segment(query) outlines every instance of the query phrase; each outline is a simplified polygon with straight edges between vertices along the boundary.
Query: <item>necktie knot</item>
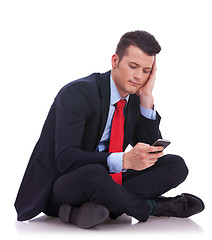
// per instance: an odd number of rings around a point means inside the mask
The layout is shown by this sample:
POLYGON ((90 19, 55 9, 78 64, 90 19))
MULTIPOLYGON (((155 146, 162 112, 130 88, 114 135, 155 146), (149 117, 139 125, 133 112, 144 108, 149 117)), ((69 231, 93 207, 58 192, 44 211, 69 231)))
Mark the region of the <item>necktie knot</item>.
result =
POLYGON ((124 107, 126 103, 126 100, 121 100, 123 99, 119 100, 116 104, 116 108, 119 110, 123 110, 124 107))

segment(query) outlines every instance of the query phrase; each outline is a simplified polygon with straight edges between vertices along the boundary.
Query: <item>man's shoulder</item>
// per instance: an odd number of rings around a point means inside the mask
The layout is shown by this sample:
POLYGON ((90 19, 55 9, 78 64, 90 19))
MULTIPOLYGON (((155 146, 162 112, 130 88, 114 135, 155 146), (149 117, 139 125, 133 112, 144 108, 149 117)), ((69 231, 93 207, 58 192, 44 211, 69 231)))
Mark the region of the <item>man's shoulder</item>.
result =
POLYGON ((67 84, 63 87, 62 87, 57 96, 57 97, 66 96, 76 95, 81 96, 79 95, 93 96, 97 95, 104 84, 105 81, 106 83, 108 78, 109 80, 110 72, 109 70, 108 72, 104 73, 93 73, 85 77, 80 78, 72 81, 67 84))
POLYGON ((99 87, 101 85, 101 81, 103 81, 106 76, 109 75, 110 72, 105 72, 107 73, 93 73, 85 77, 80 78, 72 81, 65 85, 61 90, 63 90, 63 91, 70 88, 76 88, 83 87, 81 88, 88 87, 99 87))
POLYGON ((72 81, 65 85, 61 90, 63 90, 71 88, 87 86, 91 85, 91 86, 96 84, 98 77, 101 74, 99 73, 93 73, 89 75, 72 81))

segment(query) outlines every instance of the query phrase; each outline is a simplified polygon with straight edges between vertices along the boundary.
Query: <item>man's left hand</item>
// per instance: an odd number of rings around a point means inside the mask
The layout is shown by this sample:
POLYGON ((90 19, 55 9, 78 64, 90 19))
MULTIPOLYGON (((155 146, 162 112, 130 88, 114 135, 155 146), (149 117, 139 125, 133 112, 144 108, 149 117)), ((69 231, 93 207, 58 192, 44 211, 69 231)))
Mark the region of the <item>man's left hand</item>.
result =
POLYGON ((144 108, 153 109, 154 99, 152 93, 154 87, 156 76, 157 67, 156 66, 156 57, 155 59, 152 68, 151 72, 148 79, 144 85, 138 90, 136 94, 138 95, 140 99, 140 103, 144 108))

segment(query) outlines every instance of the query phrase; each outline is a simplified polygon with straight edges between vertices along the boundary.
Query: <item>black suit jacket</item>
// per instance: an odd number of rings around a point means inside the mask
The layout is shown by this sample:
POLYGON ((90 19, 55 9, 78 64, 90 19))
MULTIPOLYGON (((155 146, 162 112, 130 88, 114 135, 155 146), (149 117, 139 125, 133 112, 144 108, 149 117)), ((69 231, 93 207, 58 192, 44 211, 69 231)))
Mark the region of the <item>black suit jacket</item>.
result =
MULTIPOLYGON (((23 221, 34 217, 41 212, 44 211, 53 183, 60 175, 84 165, 98 163, 108 168, 107 163, 107 158, 110 153, 102 152, 95 152, 105 128, 109 109, 110 97, 110 71, 103 74, 95 73, 87 77, 72 82, 63 87, 55 98, 43 127, 40 137, 33 151, 26 170, 15 202, 15 206, 18 214, 18 220, 23 221)), ((161 137, 159 129, 160 116, 157 113, 157 120, 151 120, 147 119, 140 114, 139 99, 137 95, 130 95, 129 101, 125 113, 125 124, 124 147, 125 149, 130 143, 133 147, 137 142, 143 142, 151 144, 157 139, 161 137)))

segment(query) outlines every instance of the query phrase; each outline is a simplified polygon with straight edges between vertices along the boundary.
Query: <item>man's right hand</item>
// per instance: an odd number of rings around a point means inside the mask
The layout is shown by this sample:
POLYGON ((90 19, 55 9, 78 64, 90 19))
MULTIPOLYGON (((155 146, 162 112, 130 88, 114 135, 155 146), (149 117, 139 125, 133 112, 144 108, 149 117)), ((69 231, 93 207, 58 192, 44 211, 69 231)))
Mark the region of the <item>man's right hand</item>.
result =
POLYGON ((163 155, 163 147, 161 146, 151 146, 148 144, 142 143, 138 143, 135 147, 128 152, 125 152, 123 156, 123 169, 131 169, 136 170, 138 171, 143 170, 152 166, 157 162, 158 158, 162 157, 163 155))

